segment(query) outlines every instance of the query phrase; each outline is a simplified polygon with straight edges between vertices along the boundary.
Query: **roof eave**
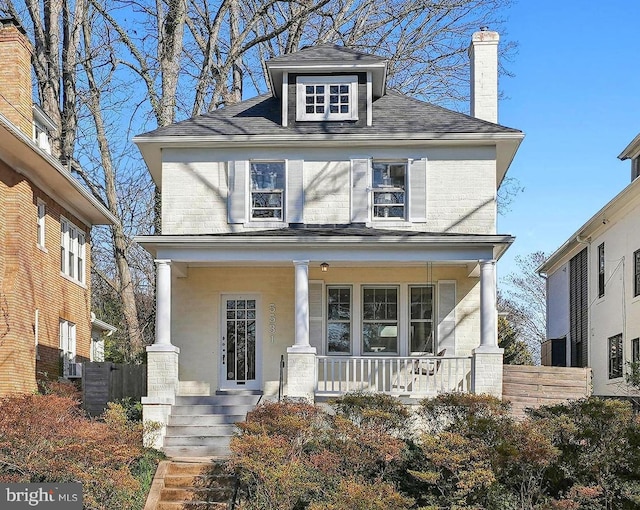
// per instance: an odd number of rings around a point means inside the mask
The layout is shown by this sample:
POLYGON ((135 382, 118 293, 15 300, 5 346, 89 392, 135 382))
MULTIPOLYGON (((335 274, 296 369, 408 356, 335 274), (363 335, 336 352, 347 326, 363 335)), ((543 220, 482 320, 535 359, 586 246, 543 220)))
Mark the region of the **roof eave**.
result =
POLYGON ((0 114, 0 140, 6 144, 0 143, 0 157, 16 171, 25 176, 72 213, 88 225, 106 225, 118 223, 118 219, 69 173, 56 158, 42 150, 26 135, 0 114))
POLYGON ((289 133, 280 135, 200 136, 138 136, 132 139, 139 149, 157 186, 161 186, 162 149, 170 147, 180 148, 203 147, 241 147, 246 145, 259 146, 289 145, 295 143, 297 147, 341 144, 351 145, 355 143, 379 146, 382 141, 395 142, 395 145, 433 145, 445 143, 454 145, 472 142, 495 143, 497 148, 496 179, 498 187, 502 181, 524 137, 524 132, 513 132, 503 133, 400 133, 376 135, 368 134, 341 134, 329 135, 325 134, 311 135, 307 134, 293 135, 289 133))
POLYGON ((638 134, 621 153, 618 157, 621 160, 634 159, 640 156, 640 134, 638 134))
POLYGON ((556 266, 565 262, 567 258, 574 255, 575 250, 597 232, 597 230, 606 227, 610 217, 627 205, 633 200, 640 196, 640 179, 636 179, 627 186, 617 195, 604 206, 568 238, 556 251, 551 254, 545 262, 536 269, 537 273, 548 273, 556 266))

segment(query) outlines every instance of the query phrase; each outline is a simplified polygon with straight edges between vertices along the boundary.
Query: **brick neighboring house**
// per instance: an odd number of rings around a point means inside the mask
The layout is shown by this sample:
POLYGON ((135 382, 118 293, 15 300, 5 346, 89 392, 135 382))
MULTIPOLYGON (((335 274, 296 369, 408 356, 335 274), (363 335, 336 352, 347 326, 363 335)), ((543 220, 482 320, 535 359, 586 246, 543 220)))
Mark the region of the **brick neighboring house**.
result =
POLYGON ((59 376, 78 377, 82 367, 75 364, 89 360, 91 352, 90 231, 92 225, 111 224, 117 219, 85 189, 51 153, 49 131, 54 127, 41 110, 32 104, 31 61, 31 44, 21 28, 13 19, 1 19, 0 25, 0 395, 36 390, 36 380, 45 374, 50 378, 59 376))

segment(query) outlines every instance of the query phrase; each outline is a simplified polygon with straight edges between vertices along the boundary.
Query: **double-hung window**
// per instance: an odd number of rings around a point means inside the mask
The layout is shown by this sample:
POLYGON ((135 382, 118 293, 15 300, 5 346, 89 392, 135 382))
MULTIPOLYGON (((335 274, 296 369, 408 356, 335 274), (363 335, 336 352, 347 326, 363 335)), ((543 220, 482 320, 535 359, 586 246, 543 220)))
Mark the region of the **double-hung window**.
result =
POLYGON ((269 219, 284 220, 284 193, 286 181, 286 176, 285 163, 282 161, 274 162, 251 162, 251 219, 269 219))
POLYGON ((38 215, 37 228, 37 245, 42 248, 46 247, 45 246, 45 226, 46 206, 44 201, 37 199, 37 211, 38 215))
POLYGON ((60 318, 59 325, 59 346, 61 359, 63 367, 63 376, 69 376, 71 369, 70 364, 75 363, 76 353, 76 325, 69 321, 60 318))
POLYGON ((329 354, 350 354, 352 350, 351 337, 352 339, 352 330, 351 326, 352 314, 351 287, 334 287, 332 286, 327 288, 327 349, 329 354))
POLYGON ((364 286, 362 300, 362 325, 363 353, 398 354, 398 287, 376 287, 364 286))
POLYGON ((412 353, 429 354, 435 354, 433 319, 434 287, 430 285, 428 286, 411 286, 409 290, 410 298, 410 350, 412 353))
POLYGON ((407 164, 403 162, 380 162, 374 161, 372 164, 372 175, 373 215, 374 219, 383 219, 387 218, 394 219, 404 219, 406 215, 406 186, 407 164))
POLYGON ((85 283, 85 232, 64 218, 61 218, 61 247, 60 251, 61 255, 61 272, 68 277, 81 283, 85 283))
POLYGON ((297 100, 296 121, 357 120, 357 90, 358 80, 356 75, 348 76, 298 76, 297 81, 297 100))
POLYGON ((619 378, 622 377, 623 359, 623 355, 622 334, 618 334, 608 339, 609 347, 609 379, 619 378))

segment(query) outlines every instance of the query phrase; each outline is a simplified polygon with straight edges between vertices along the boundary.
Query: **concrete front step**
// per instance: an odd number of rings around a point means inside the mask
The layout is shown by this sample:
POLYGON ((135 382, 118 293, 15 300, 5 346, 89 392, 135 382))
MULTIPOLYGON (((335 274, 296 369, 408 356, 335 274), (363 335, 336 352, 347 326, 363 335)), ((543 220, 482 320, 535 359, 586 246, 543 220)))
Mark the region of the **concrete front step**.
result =
POLYGON ((171 446, 213 446, 228 447, 232 436, 199 436, 195 435, 179 436, 172 436, 166 435, 164 444, 165 448, 171 446))
POLYGON ((246 394, 230 394, 226 395, 200 396, 177 396, 175 404, 179 406, 188 405, 246 405, 255 406, 260 398, 260 395, 246 394))
POLYGON ((199 415, 192 414, 186 415, 170 415, 168 425, 171 426, 211 426, 228 424, 229 425, 244 421, 246 417, 246 413, 244 414, 221 414, 213 415, 209 414, 199 415))
POLYGON ((171 411, 171 415, 205 415, 209 414, 236 415, 244 415, 255 408, 254 404, 238 405, 233 404, 231 405, 216 404, 212 405, 208 404, 202 405, 173 405, 171 411))
POLYGON ((236 430, 236 426, 233 424, 222 424, 205 426, 193 425, 176 425, 168 424, 166 436, 185 436, 189 435, 202 436, 232 436, 236 430))

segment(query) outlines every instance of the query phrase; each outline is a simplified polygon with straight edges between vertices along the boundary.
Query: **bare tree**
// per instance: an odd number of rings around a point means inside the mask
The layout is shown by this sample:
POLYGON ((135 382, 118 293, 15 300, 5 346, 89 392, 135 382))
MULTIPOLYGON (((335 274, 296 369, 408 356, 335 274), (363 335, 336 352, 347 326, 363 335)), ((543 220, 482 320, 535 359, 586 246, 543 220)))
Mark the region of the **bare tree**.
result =
MULTIPOLYGON (((252 94, 268 91, 264 61, 311 44, 337 43, 362 51, 375 53, 388 59, 390 87, 461 110, 468 93, 468 68, 467 47, 470 34, 484 25, 501 31, 505 24, 502 15, 512 0, 285 0, 109 0, 0 0, 0 11, 20 19, 34 41, 33 65, 41 104, 59 128, 56 152, 121 222, 110 230, 108 244, 99 229, 96 235, 96 274, 106 286, 96 285, 116 294, 120 302, 133 357, 149 340, 144 328, 152 311, 139 309, 146 302, 153 282, 153 268, 148 256, 131 243, 131 233, 160 232, 159 195, 144 172, 140 157, 128 143, 132 135, 240 101, 247 90, 252 94)), ((508 56, 514 46, 509 43, 500 45, 503 56, 508 56)))
POLYGON ((544 252, 538 251, 524 256, 517 256, 515 260, 518 269, 510 273, 502 279, 498 301, 498 311, 505 313, 509 322, 518 335, 530 348, 535 358, 539 360, 541 343, 546 339, 546 281, 535 271, 547 258, 544 252))

